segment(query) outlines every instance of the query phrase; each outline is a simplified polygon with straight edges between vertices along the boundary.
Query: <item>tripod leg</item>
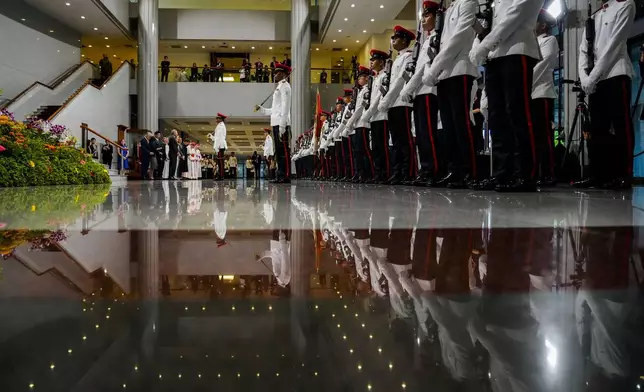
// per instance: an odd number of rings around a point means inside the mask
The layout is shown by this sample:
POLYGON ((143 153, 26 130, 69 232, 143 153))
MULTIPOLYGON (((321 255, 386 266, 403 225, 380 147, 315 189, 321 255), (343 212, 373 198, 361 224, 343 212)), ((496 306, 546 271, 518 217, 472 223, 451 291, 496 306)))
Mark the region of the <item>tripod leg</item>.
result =
POLYGON ((579 115, 579 111, 576 110, 575 113, 572 124, 567 136, 566 146, 566 150, 563 157, 561 167, 565 169, 566 159, 567 161, 567 156, 569 155, 571 146, 572 140, 578 119, 579 115))

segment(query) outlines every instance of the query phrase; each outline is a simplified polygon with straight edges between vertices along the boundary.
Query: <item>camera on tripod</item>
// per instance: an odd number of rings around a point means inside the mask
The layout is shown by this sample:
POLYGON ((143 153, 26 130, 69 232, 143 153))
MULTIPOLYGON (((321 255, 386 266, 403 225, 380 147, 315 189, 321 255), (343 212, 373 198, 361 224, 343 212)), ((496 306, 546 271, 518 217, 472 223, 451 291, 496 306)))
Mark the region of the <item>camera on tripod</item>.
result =
POLYGON ((581 82, 580 80, 576 80, 564 79, 563 82, 563 84, 571 84, 572 86, 572 91, 577 93, 581 93, 584 94, 584 92, 581 86, 581 82))

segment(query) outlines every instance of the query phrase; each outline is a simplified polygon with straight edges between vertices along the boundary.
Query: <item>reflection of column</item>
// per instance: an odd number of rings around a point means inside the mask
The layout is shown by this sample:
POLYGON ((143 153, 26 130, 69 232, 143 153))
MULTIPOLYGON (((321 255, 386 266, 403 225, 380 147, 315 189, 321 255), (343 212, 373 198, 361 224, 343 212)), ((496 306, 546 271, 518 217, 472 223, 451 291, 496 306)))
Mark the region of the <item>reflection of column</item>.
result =
POLYGON ((139 362, 142 366, 143 380, 150 380, 154 376, 152 372, 159 326, 159 306, 158 302, 159 294, 159 233, 157 227, 148 227, 143 230, 134 233, 136 252, 136 259, 138 263, 139 297, 138 315, 133 335, 133 345, 139 347, 139 362))
POLYGON ((138 128, 151 130, 157 128, 158 124, 158 74, 157 70, 158 54, 158 0, 139 0, 138 45, 138 71, 138 128))
POLYGON ((291 27, 292 57, 294 70, 291 76, 292 94, 291 122, 292 136, 291 140, 293 144, 297 137, 307 129, 310 125, 310 118, 312 110, 310 102, 310 87, 311 83, 310 70, 310 53, 311 41, 310 18, 310 0, 292 0, 291 23, 291 27))
POLYGON ((145 230, 137 232, 137 257, 139 264, 140 297, 145 300, 158 298, 159 292, 159 231, 155 228, 148 228, 145 230))

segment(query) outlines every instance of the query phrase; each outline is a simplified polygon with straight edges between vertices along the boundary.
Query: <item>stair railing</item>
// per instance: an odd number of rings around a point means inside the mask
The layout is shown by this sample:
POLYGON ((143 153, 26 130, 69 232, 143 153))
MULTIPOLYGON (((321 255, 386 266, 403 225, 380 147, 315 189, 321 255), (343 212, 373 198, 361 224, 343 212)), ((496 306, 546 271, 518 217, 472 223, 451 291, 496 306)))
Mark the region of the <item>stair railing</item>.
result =
POLYGON ((90 128, 87 123, 82 123, 80 127, 81 129, 81 138, 82 148, 85 149, 87 148, 87 143, 89 139, 89 133, 90 133, 102 139, 107 143, 110 144, 118 149, 117 152, 119 152, 122 150, 130 150, 126 147, 124 147, 113 141, 107 137, 104 136, 98 132, 90 128))

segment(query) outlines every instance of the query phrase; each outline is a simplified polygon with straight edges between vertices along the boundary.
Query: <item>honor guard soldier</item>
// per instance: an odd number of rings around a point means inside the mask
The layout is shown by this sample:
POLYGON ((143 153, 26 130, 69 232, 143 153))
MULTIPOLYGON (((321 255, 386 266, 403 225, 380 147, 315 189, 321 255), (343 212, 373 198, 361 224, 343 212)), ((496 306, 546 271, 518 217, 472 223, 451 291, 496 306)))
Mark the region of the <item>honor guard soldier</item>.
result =
POLYGON ((440 37, 440 47, 435 58, 424 72, 423 81, 427 86, 438 86, 438 96, 442 123, 446 138, 448 169, 448 174, 436 183, 440 186, 447 186, 455 189, 466 188, 470 182, 477 180, 478 173, 476 158, 475 137, 470 117, 472 87, 475 79, 479 77, 478 69, 470 60, 468 54, 476 35, 475 30, 471 27, 475 24, 478 4, 477 0, 459 0, 452 3, 446 11, 444 16, 445 24, 440 37))
POLYGON ((494 130, 493 145, 493 177, 476 186, 477 189, 495 189, 499 191, 535 191, 536 161, 537 163, 533 117, 530 106, 534 67, 541 57, 534 30, 538 14, 543 4, 543 0, 496 0, 491 31, 480 43, 470 50, 470 60, 476 65, 481 65, 488 59, 486 66, 486 90, 489 102, 489 128, 494 130))
POLYGON ((555 186, 555 169, 554 134, 552 125, 554 102, 556 95, 554 84, 554 71, 558 64, 559 49, 556 37, 549 34, 550 30, 556 22, 546 10, 542 9, 539 14, 536 29, 537 37, 542 58, 537 64, 534 69, 532 96, 532 109, 537 150, 537 169, 539 173, 539 180, 536 185, 543 186, 555 186))
POLYGON ((274 178, 274 174, 272 168, 272 164, 274 160, 274 145, 273 140, 271 135, 273 130, 270 128, 263 128, 265 139, 263 147, 264 158, 266 163, 266 174, 267 178, 273 180, 274 178))
POLYGON ((335 142, 333 138, 333 132, 335 128, 335 116, 336 110, 329 114, 327 121, 328 121, 328 128, 325 139, 326 155, 326 161, 328 168, 328 172, 327 179, 331 180, 335 180, 337 176, 337 172, 335 150, 335 142))
POLYGON ((227 134, 225 123, 227 116, 221 113, 217 113, 216 120, 217 125, 213 135, 208 135, 213 142, 213 149, 217 154, 217 163, 218 169, 217 180, 222 180, 225 178, 224 165, 224 155, 227 148, 226 137, 226 132, 227 134))
POLYGON ((416 141, 420 163, 419 175, 414 179, 414 185, 421 186, 433 186, 441 173, 442 166, 441 161, 441 149, 438 140, 438 117, 439 105, 436 87, 423 84, 422 79, 425 72, 436 54, 435 48, 430 44, 435 41, 436 34, 434 30, 436 14, 440 7, 438 3, 426 0, 423 4, 422 19, 422 29, 428 33, 421 47, 414 74, 402 90, 401 95, 406 102, 413 102, 414 122, 416 134, 416 141))
POLYGON ((318 175, 319 179, 324 180, 330 177, 327 156, 327 142, 329 130, 329 119, 331 118, 331 114, 323 110, 320 117, 320 121, 322 121, 322 125, 320 133, 320 142, 318 154, 319 160, 319 167, 317 175, 318 175))
POLYGON ((375 176, 374 181, 379 184, 384 184, 388 181, 390 174, 389 141, 389 133, 387 120, 388 116, 386 112, 382 112, 378 110, 378 106, 382 97, 381 88, 384 76, 386 76, 384 71, 385 63, 390 57, 387 53, 374 49, 370 51, 370 67, 376 74, 370 89, 366 93, 370 94, 365 99, 365 109, 360 122, 371 124, 370 130, 371 136, 371 148, 375 171, 375 176))
POLYGON ((291 88, 287 78, 291 71, 290 67, 286 65, 278 63, 275 68, 275 80, 277 85, 273 94, 272 108, 264 108, 257 105, 255 109, 260 111, 265 115, 270 115, 273 132, 273 138, 275 149, 275 157, 277 161, 277 175, 276 182, 281 183, 290 183, 290 128, 291 88))
POLYGON ((631 80, 634 74, 633 66, 628 54, 627 42, 633 23, 636 11, 634 0, 613 0, 605 1, 601 10, 594 15, 595 34, 594 47, 589 49, 586 39, 582 39, 579 55, 579 73, 583 90, 589 95, 590 125, 590 136, 588 144, 591 177, 574 184, 580 188, 598 187, 626 189, 631 187, 633 166, 634 131, 630 112, 631 80), (591 50, 596 60, 592 70, 588 57, 591 50), (611 127, 614 131, 614 137, 611 133, 611 127))
POLYGON ((353 180, 355 173, 353 167, 353 158, 352 146, 349 137, 349 133, 346 125, 348 122, 347 117, 349 117, 351 112, 350 105, 352 101, 353 89, 344 89, 343 99, 344 105, 343 110, 339 118, 340 124, 335 130, 335 134, 340 138, 342 145, 342 159, 341 163, 346 175, 341 180, 348 181, 353 180))
POLYGON ((391 41, 392 46, 398 53, 391 70, 389 89, 378 104, 378 111, 387 112, 393 146, 393 174, 388 181, 391 185, 402 184, 411 184, 415 178, 417 173, 416 151, 414 139, 412 133, 411 121, 412 104, 403 100, 400 94, 404 86, 406 69, 412 60, 412 53, 408 46, 416 38, 414 33, 400 26, 396 26, 391 41))
POLYGON ((355 110, 346 124, 346 130, 351 140, 353 152, 353 165, 357 176, 354 182, 372 182, 374 175, 374 168, 369 143, 369 133, 370 123, 361 120, 364 109, 365 95, 368 90, 367 85, 372 73, 370 69, 360 65, 358 71, 357 80, 358 92, 355 105, 355 110))
POLYGON ((332 135, 335 166, 335 174, 334 181, 340 181, 346 176, 344 164, 344 147, 342 143, 341 136, 338 131, 342 120, 342 115, 344 111, 344 99, 342 96, 337 98, 332 122, 333 126, 333 131, 332 135))
POLYGON ((296 178, 303 178, 303 169, 301 163, 302 163, 301 159, 301 153, 303 150, 304 139, 304 134, 300 134, 295 141, 293 153, 291 159, 294 163, 296 171, 295 174, 296 178))

